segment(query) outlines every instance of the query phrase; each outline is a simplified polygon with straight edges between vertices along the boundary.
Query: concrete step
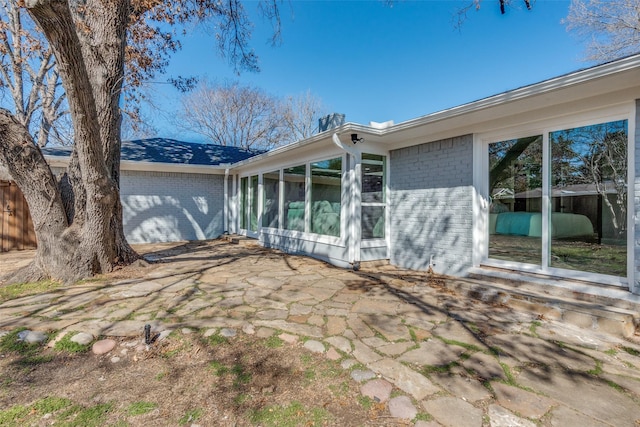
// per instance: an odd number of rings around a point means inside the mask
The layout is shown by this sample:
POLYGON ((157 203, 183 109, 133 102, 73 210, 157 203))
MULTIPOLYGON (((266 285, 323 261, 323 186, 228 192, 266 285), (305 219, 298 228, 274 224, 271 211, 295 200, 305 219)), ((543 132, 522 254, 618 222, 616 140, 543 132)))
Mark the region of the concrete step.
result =
POLYGON ((233 234, 227 234, 220 237, 232 244, 253 245, 260 245, 257 239, 241 235, 233 234))
POLYGON ((525 310, 536 314, 542 318, 561 320, 577 326, 601 331, 628 338, 640 339, 638 335, 640 323, 640 296, 632 294, 626 289, 610 286, 605 286, 579 281, 527 274, 494 268, 474 268, 465 279, 451 279, 451 286, 458 291, 470 297, 487 302, 493 302, 507 305, 519 310, 525 310))

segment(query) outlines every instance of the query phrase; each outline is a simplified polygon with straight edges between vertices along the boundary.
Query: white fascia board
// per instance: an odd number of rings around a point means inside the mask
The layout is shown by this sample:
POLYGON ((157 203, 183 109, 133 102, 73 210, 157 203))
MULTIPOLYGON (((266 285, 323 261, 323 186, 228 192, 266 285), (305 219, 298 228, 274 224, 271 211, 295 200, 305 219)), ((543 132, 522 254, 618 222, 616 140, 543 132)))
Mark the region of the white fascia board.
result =
MULTIPOLYGON (((208 165, 171 164, 170 163, 146 162, 126 160, 121 160, 119 169, 129 171, 156 172, 166 172, 179 173, 224 175, 226 170, 231 166, 228 164, 224 164, 212 166, 208 165)), ((51 167, 67 167, 69 163, 69 156, 45 156, 46 160, 51 167)))
POLYGON ((226 170, 231 166, 229 164, 213 165, 201 165, 179 164, 152 162, 143 162, 137 161, 125 160, 121 162, 120 170, 134 171, 157 172, 167 172, 180 173, 224 175, 226 170))

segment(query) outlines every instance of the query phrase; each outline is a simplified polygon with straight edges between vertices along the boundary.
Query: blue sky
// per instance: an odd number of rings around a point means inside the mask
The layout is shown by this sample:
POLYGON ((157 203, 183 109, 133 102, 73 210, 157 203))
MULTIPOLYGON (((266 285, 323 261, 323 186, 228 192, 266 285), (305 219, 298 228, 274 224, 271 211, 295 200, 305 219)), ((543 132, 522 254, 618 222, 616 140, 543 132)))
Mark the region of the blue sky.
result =
MULTIPOLYGON (((504 15, 500 14, 497 0, 484 0, 480 11, 471 10, 462 28, 457 31, 453 22, 454 13, 467 1, 398 1, 390 8, 384 1, 291 0, 282 3, 282 44, 274 48, 269 43, 270 25, 257 17, 257 2, 247 1, 246 8, 255 19, 252 44, 260 59, 261 72, 235 75, 231 66, 216 52, 214 38, 198 28, 183 40, 183 50, 174 55, 168 71, 169 75, 191 75, 221 81, 237 79, 242 83, 255 85, 276 96, 298 95, 309 90, 321 99, 330 111, 346 114, 347 122, 367 123, 393 120, 397 123, 530 84, 593 65, 582 61, 584 47, 583 42, 567 31, 561 21, 567 15, 570 2, 566 0, 536 0, 531 11, 527 11, 522 0, 513 0, 514 6, 504 15)), ((166 85, 151 85, 150 93, 160 110, 148 113, 160 136, 194 140, 200 138, 175 129, 171 119, 179 107, 179 93, 166 85)))

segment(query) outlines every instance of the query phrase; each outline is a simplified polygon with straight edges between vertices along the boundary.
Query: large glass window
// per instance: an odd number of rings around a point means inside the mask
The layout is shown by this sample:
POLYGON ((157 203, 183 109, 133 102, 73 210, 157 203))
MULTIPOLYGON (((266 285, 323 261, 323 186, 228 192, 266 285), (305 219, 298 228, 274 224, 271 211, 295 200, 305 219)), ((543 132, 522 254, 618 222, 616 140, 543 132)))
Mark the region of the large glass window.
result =
POLYGON ((284 193, 284 228, 289 230, 304 231, 305 225, 305 190, 306 168, 305 164, 304 165, 283 169, 284 193))
POLYGON ((251 219, 250 226, 251 231, 258 232, 258 211, 259 203, 258 205, 259 195, 259 183, 258 174, 250 177, 251 195, 250 203, 251 207, 251 219))
POLYGON ((489 193, 491 201, 489 216, 489 258, 527 263, 556 268, 582 271, 615 276, 626 276, 627 269, 628 143, 628 121, 621 120, 555 131, 548 133, 548 165, 542 163, 543 137, 539 135, 489 144, 489 193), (548 177, 543 188, 543 177, 548 177))
POLYGON ((332 159, 311 163, 311 232, 314 233, 333 236, 340 236, 341 187, 342 179, 342 158, 336 158, 332 159))
POLYGON ((550 224, 551 250, 550 264, 554 267, 585 271, 626 277, 627 221, 627 120, 612 122, 552 132, 549 136, 552 154, 551 159, 551 183, 550 224))
POLYGON ((542 135, 526 137, 489 144, 489 193, 491 202, 489 216, 489 258, 541 265, 542 259, 541 253, 542 219, 542 135))
POLYGON ((263 174, 263 183, 264 203, 262 221, 263 227, 278 228, 278 219, 279 207, 278 203, 279 199, 279 171, 272 172, 263 174))
POLYGON ((240 229, 247 230, 247 220, 249 211, 248 194, 248 177, 244 177, 240 179, 240 229))
POLYGON ((361 176, 361 186, 362 190, 361 195, 361 210, 362 238, 365 239, 385 238, 386 182, 386 156, 362 153, 361 176))

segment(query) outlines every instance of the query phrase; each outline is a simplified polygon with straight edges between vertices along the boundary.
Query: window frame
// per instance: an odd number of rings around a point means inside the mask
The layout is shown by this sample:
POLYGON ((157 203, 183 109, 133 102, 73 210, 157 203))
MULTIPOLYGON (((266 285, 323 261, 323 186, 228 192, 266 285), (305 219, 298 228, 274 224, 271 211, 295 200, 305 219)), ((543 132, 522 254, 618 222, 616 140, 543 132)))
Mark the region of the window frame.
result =
POLYGON ((577 114, 509 127, 493 132, 474 135, 474 164, 478 166, 474 175, 474 185, 476 192, 474 203, 474 265, 483 265, 575 279, 633 288, 635 277, 635 259, 633 243, 635 242, 635 225, 633 219, 635 215, 634 191, 635 171, 635 144, 634 140, 636 131, 635 114, 635 103, 626 103, 614 107, 593 111, 583 114, 577 114), (627 276, 614 276, 596 273, 552 267, 549 259, 550 253, 549 219, 551 214, 549 192, 551 160, 550 134, 559 131, 617 121, 627 120, 627 186, 628 190, 627 205, 627 276), (492 143, 534 135, 543 134, 542 238, 542 266, 492 259, 488 258, 489 222, 488 218, 489 196, 488 179, 489 169, 488 146, 492 143))

